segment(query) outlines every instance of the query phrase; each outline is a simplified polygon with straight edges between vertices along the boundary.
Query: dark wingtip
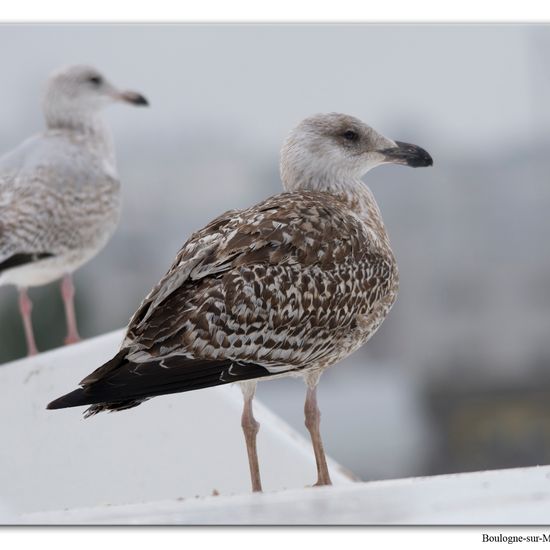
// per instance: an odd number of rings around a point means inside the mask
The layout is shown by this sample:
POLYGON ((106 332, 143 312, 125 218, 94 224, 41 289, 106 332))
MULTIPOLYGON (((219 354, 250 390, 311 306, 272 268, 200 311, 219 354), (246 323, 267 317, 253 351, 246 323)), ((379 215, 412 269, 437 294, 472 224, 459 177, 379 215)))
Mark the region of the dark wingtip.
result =
POLYGON ((65 395, 58 398, 51 402, 47 405, 46 409, 51 410, 80 406, 88 404, 82 389, 78 389, 65 395))

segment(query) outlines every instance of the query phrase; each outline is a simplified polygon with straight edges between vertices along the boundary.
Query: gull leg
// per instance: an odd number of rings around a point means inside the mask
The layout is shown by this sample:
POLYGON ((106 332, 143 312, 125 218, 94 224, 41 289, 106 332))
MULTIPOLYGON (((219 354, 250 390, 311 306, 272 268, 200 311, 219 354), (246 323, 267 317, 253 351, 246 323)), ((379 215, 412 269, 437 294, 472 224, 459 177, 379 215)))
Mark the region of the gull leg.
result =
POLYGON ((318 407, 316 391, 318 382, 320 377, 320 373, 307 374, 304 378, 307 386, 306 398, 304 407, 305 419, 305 424, 310 434, 314 451, 317 469, 318 479, 315 486, 328 485, 332 484, 329 473, 324 449, 320 433, 320 420, 321 414, 318 407))
POLYGON ((19 308, 23 322, 26 340, 27 344, 28 356, 36 355, 38 352, 35 341, 33 331, 31 315, 32 309, 32 302, 29 297, 27 292, 27 288, 23 287, 19 289, 19 308))
POLYGON ((262 489, 256 443, 256 438, 260 425, 253 416, 252 402, 254 397, 256 386, 256 381, 247 381, 240 384, 244 399, 243 414, 242 412, 241 425, 243 430, 246 443, 252 488, 252 492, 261 492, 262 489))
POLYGON ((61 283, 61 292, 64 304, 67 323, 67 336, 64 341, 66 345, 75 343, 81 341, 77 328, 76 318, 74 304, 74 295, 75 291, 71 275, 65 275, 61 283))

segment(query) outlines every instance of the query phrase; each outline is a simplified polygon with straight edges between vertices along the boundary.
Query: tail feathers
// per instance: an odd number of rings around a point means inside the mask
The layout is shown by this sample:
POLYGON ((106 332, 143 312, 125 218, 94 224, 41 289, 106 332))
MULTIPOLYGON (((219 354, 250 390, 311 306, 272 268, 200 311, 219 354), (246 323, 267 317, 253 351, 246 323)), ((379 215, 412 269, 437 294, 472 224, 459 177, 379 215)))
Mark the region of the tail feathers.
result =
POLYGON ((113 403, 94 404, 84 411, 84 419, 102 412, 117 412, 133 408, 139 405, 143 402, 149 398, 147 398, 140 400, 130 400, 113 403))
POLYGON ((122 350, 113 359, 95 371, 81 382, 82 387, 51 402, 46 408, 56 409, 88 405, 92 405, 84 415, 89 416, 105 410, 113 411, 134 407, 151 397, 200 389, 235 382, 264 377, 272 374, 265 368, 256 364, 239 362, 229 359, 218 360, 196 359, 176 355, 162 358, 155 358, 148 362, 136 364, 128 361, 126 357, 127 350, 122 350))

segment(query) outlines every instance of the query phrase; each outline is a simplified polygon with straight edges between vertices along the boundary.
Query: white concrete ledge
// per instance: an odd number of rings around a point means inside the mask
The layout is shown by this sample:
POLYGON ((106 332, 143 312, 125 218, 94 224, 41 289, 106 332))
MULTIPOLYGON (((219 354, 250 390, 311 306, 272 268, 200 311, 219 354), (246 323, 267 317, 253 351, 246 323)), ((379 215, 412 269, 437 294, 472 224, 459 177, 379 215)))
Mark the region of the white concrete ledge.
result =
POLYGON ((19 518, 20 523, 37 524, 156 524, 217 525, 396 525, 495 525, 500 524, 529 525, 550 523, 550 466, 537 467, 352 484, 330 487, 290 490, 270 493, 183 499, 121 506, 112 506, 28 514, 19 518))
POLYGON ((46 411, 45 406, 52 399, 74 388, 80 379, 111 356, 117 348, 122 334, 118 332, 0 367, 0 498, 0 524, 51 524, 333 524, 550 524, 550 466, 353 484, 344 470, 331 460, 329 465, 335 487, 303 488, 315 479, 315 467, 311 445, 261 404, 255 405, 261 426, 258 442, 265 494, 251 495, 246 455, 240 424, 242 401, 239 388, 221 387, 154 399, 133 410, 82 420, 81 409, 46 411), (221 496, 210 496, 215 489, 221 496))
MULTIPOLYGON (((104 413, 85 420, 82 416, 84 407, 52 411, 45 408, 49 401, 77 387, 78 382, 117 351, 123 333, 118 332, 0 366, 0 523, 8 523, 22 514, 52 510, 90 508, 101 506, 211 495, 215 490, 223 494, 246 494, 250 487, 247 457, 240 423, 242 396, 239 387, 222 386, 198 391, 155 398, 134 409, 114 414, 104 413)), ((317 479, 312 445, 256 400, 255 413, 261 425, 257 443, 264 488, 269 491, 303 487, 317 479)), ((333 480, 336 484, 352 482, 349 476, 335 461, 328 461, 333 480)))

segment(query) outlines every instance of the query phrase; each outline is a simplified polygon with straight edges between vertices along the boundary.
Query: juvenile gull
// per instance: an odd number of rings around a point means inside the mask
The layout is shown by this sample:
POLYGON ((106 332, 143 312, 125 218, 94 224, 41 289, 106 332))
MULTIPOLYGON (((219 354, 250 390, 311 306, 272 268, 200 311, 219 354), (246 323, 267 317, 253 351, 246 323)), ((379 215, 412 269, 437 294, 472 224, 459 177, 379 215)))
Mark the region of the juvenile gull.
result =
POLYGON ((108 104, 121 101, 137 105, 147 105, 146 98, 134 92, 120 92, 94 68, 82 64, 58 70, 48 80, 43 102, 43 111, 47 126, 46 131, 30 138, 0 158, 0 285, 13 284, 19 288, 19 306, 23 321, 29 355, 37 353, 31 319, 32 304, 27 293, 27 287, 43 285, 62 277, 61 290, 66 313, 68 332, 65 342, 72 343, 79 340, 74 309, 74 290, 71 274, 95 255, 107 242, 116 228, 120 207, 120 184, 117 174, 113 144, 109 131, 100 116, 100 111, 108 104))
POLYGON ((253 416, 252 403, 257 379, 294 375, 303 376, 306 382, 305 421, 312 440, 318 472, 317 486, 331 483, 319 430, 320 415, 315 391, 322 371, 351 353, 372 337, 396 300, 398 285, 397 267, 377 204, 361 177, 374 166, 390 163, 429 167, 433 161, 427 152, 416 146, 387 139, 354 117, 335 113, 307 118, 292 131, 282 149, 281 174, 285 191, 245 210, 226 212, 196 233, 183 246, 169 271, 147 296, 131 320, 120 350, 115 357, 84 379, 79 388, 47 405, 51 409, 91 404, 85 415, 131 408, 154 396, 187 391, 234 382, 241 382, 244 396, 242 423, 246 441, 253 491, 262 490, 255 442, 259 426, 253 416))

